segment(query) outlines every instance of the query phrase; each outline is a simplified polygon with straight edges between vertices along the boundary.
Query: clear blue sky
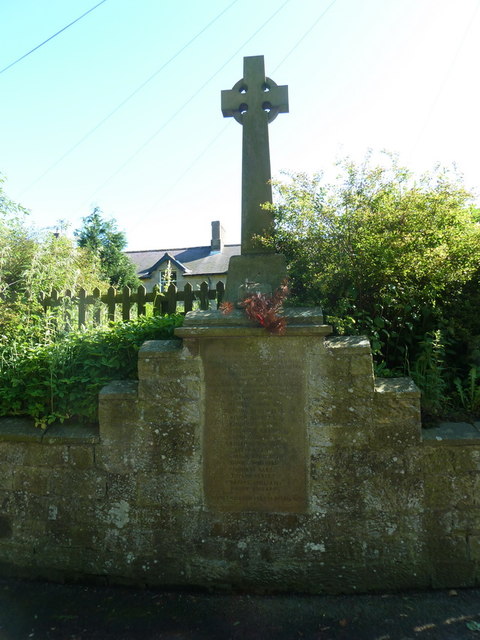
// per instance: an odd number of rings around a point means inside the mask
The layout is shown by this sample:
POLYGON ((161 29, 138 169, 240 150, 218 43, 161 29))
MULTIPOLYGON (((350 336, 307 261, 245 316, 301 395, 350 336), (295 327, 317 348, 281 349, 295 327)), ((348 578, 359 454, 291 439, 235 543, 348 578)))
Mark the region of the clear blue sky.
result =
MULTIPOLYGON (((457 163, 471 189, 479 189, 480 122, 479 113, 480 0, 212 0, 172 2, 158 0, 106 0, 100 6, 26 58, 0 74, 0 172, 7 178, 6 193, 31 211, 32 224, 40 228, 52 226, 60 219, 68 221, 74 230, 95 205, 114 218, 127 235, 130 249, 177 247, 209 243, 211 221, 219 218, 227 229, 229 242, 238 242, 240 225, 241 127, 233 119, 221 117, 220 90, 230 88, 242 76, 243 56, 264 54, 267 74, 277 83, 289 85, 290 113, 279 116, 269 128, 273 177, 283 170, 330 171, 339 157, 363 158, 368 148, 398 152, 402 161, 416 172, 431 168, 435 162, 457 163)), ((2 30, 0 70, 92 8, 99 0, 1 0, 0 11, 2 30)))

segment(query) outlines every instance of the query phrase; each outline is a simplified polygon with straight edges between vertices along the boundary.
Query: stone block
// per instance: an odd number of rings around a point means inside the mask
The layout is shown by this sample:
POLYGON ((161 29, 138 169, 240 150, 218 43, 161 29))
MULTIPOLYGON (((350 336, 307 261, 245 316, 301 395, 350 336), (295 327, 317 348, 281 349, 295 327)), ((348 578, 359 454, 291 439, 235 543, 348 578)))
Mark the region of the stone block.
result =
POLYGON ((130 503, 135 501, 137 490, 137 473, 132 473, 127 475, 121 474, 114 474, 112 473, 107 475, 106 480, 106 500, 109 502, 124 500, 130 503))
POLYGON ((478 535, 467 535, 468 553, 470 559, 476 562, 480 562, 480 531, 478 535))
POLYGON ((44 433, 42 440, 42 444, 56 445, 65 444, 69 445, 80 444, 94 444, 99 442, 99 434, 98 425, 94 424, 87 424, 79 422, 74 422, 70 421, 66 423, 55 423, 49 426, 44 433))
POLYGON ((99 536, 97 528, 89 524, 83 525, 79 523, 67 523, 58 521, 48 521, 46 529, 46 536, 48 536, 50 545, 53 544, 59 547, 74 548, 81 550, 92 549, 99 545, 99 536))
POLYGON ((309 442, 312 449, 330 447, 365 447, 370 441, 370 436, 368 430, 361 425, 347 427, 345 424, 333 424, 327 421, 319 424, 311 424, 309 431, 309 442))
POLYGON ((13 490, 13 484, 14 472, 15 468, 10 464, 0 463, 0 492, 3 491, 13 490))
POLYGON ((48 492, 50 496, 69 496, 78 502, 101 499, 106 496, 106 475, 95 470, 83 470, 69 469, 64 471, 54 470, 47 474, 47 482, 48 492))
POLYGON ((95 460, 97 468, 114 473, 129 473, 137 464, 142 462, 141 457, 144 452, 142 426, 139 416, 138 405, 138 383, 134 381, 117 381, 103 388, 99 396, 99 418, 101 442, 95 449, 95 460))
POLYGON ((156 476, 145 475, 141 475, 138 480, 137 501, 140 506, 164 506, 168 505, 172 507, 185 506, 200 506, 203 498, 199 470, 192 469, 190 473, 175 474, 171 473, 167 473, 156 476))
POLYGON ((45 519, 47 515, 46 500, 48 499, 43 496, 24 491, 18 490, 0 493, 1 513, 13 517, 12 521, 21 520, 30 518, 34 520, 38 520, 45 519))
POLYGON ((4 464, 15 466, 24 464, 26 453, 28 449, 28 444, 25 442, 18 442, 2 441, 0 438, 0 464, 6 463, 4 464))
POLYGON ((12 537, 12 519, 9 517, 4 515, 0 515, 0 540, 4 540, 12 537))
POLYGON ((5 577, 9 576, 16 577, 32 577, 32 572, 27 569, 35 567, 36 560, 34 547, 29 544, 16 543, 9 539, 1 540, 0 549, 0 576, 5 577))
POLYGON ((149 468, 159 473, 166 472, 179 472, 184 470, 186 464, 190 464, 193 458, 199 456, 199 435, 197 432, 197 425, 180 425, 166 421, 167 422, 154 422, 148 423, 149 433, 149 438, 148 443, 149 447, 150 461, 149 468))
POLYGON ((5 417, 0 417, 0 443, 7 442, 15 442, 19 444, 26 442, 40 442, 43 436, 43 432, 41 429, 34 426, 34 421, 32 418, 28 418, 13 416, 9 416, 5 417))
POLYGON ((456 475, 448 472, 434 476, 432 473, 425 473, 425 503, 427 507, 434 509, 439 509, 448 505, 449 509, 458 509, 462 510, 467 509, 475 511, 480 507, 480 477, 475 474, 456 475))
POLYGON ((442 422, 442 423, 422 429, 422 437, 425 443, 438 446, 442 445, 451 446, 457 444, 462 446, 467 444, 480 445, 480 434, 478 430, 473 424, 461 422, 442 422))
POLYGON ((201 404, 199 401, 195 402, 183 398, 179 389, 174 399, 148 396, 148 400, 143 405, 141 412, 142 419, 147 423, 160 424, 174 426, 185 426, 192 427, 200 422, 201 414, 201 404))
POLYGON ((156 379, 175 380, 177 384, 181 384, 184 378, 191 377, 194 372, 198 369, 199 363, 197 358, 191 356, 188 350, 183 349, 181 341, 177 340, 161 340, 157 341, 148 341, 143 344, 139 352, 138 369, 140 384, 140 394, 142 398, 146 392, 145 388, 142 383, 145 381, 155 381, 156 379))
POLYGON ((74 446, 69 446, 68 451, 69 466, 76 469, 84 470, 93 468, 95 464, 94 447, 90 445, 83 446, 79 445, 74 446))
MULTIPOLYGON (((372 358, 370 354, 365 353, 364 355, 359 355, 356 357, 351 357, 350 362, 350 374, 353 376, 359 376, 366 379, 373 380, 373 362, 372 358)), ((362 350, 363 348, 363 342, 362 344, 362 350)))
POLYGON ((480 534, 480 507, 463 510, 455 509, 446 504, 443 511, 440 515, 438 512, 433 515, 437 526, 447 534, 452 533, 475 536, 480 534))
POLYGON ((44 542, 47 524, 44 519, 33 519, 28 517, 24 519, 15 519, 13 526, 13 538, 15 542, 20 544, 31 545, 32 548, 38 545, 40 541, 44 542))
POLYGON ((476 567, 474 562, 464 561, 458 561, 454 559, 448 559, 441 561, 433 561, 431 567, 432 578, 431 585, 434 589, 449 588, 455 587, 460 588, 473 587, 476 582, 476 567))
POLYGON ((244 287, 247 278, 249 282, 256 283, 260 283, 265 293, 273 293, 281 284, 287 275, 285 256, 280 254, 263 254, 262 248, 257 248, 256 255, 237 255, 230 258, 228 273, 227 284, 225 294, 225 299, 235 303, 245 297, 241 292, 241 287, 244 287))
POLYGON ((174 377, 174 371, 171 375, 158 376, 142 379, 139 383, 139 392, 142 403, 169 403, 194 401, 198 403, 201 390, 199 377, 190 375, 182 377, 174 377))
POLYGON ((382 592, 386 590, 390 591, 407 591, 412 588, 419 589, 427 589, 431 587, 431 569, 428 563, 422 558, 418 558, 414 561, 404 562, 393 562, 379 564, 372 562, 367 565, 362 576, 362 582, 358 581, 355 592, 360 590, 365 591, 382 592), (388 585, 387 590, 384 585, 388 585))
POLYGON ((354 356, 355 357, 371 355, 371 349, 370 344, 367 338, 362 336, 336 336, 325 339, 325 346, 326 350, 331 352, 334 357, 354 356))
POLYGON ((83 496, 78 495, 74 502, 67 493, 66 495, 50 495, 43 499, 44 515, 45 520, 52 521, 58 521, 67 524, 73 523, 72 525, 80 523, 95 522, 97 510, 97 505, 103 503, 106 498, 100 498, 96 500, 83 496))
POLYGON ((69 453, 68 446, 63 444, 56 446, 52 446, 41 443, 37 444, 32 443, 27 445, 25 452, 24 463, 25 465, 35 467, 41 467, 49 469, 57 467, 63 467, 67 465, 69 461, 69 453))
POLYGON ((407 378, 394 378, 390 379, 375 379, 374 406, 374 423, 375 431, 372 435, 380 440, 389 436, 390 446, 394 445, 399 448, 403 446, 409 446, 420 443, 421 439, 420 392, 411 380, 407 378))
POLYGON ((170 358, 172 354, 180 354, 182 350, 182 341, 175 339, 169 339, 165 340, 149 340, 144 342, 139 351, 139 361, 143 361, 151 359, 156 359, 161 360, 166 358, 170 358))
POLYGON ((46 495, 48 490, 49 478, 50 473, 49 470, 43 468, 29 467, 25 467, 17 469, 14 476, 14 491, 21 491, 36 495, 46 495))

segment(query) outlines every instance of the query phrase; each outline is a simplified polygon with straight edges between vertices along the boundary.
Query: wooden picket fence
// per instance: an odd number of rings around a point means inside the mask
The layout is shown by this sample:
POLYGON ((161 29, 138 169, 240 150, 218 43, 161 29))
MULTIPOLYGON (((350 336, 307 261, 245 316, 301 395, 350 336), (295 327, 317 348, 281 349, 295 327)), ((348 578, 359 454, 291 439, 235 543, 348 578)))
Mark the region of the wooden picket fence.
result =
POLYGON ((170 284, 166 291, 161 292, 157 284, 152 292, 147 292, 144 286, 140 285, 136 291, 132 291, 129 287, 123 287, 120 291, 112 287, 103 295, 97 287, 90 295, 83 288, 74 293, 68 290, 63 293, 54 290, 49 294, 41 294, 40 302, 46 314, 50 310, 56 310, 67 326, 78 326, 99 325, 106 321, 113 321, 121 319, 127 321, 134 317, 146 315, 147 311, 147 305, 151 304, 154 316, 175 313, 186 313, 195 307, 205 310, 212 308, 218 308, 222 301, 224 293, 224 286, 223 282, 218 282, 215 289, 209 289, 208 282, 202 282, 198 289, 194 290, 190 283, 186 283, 183 290, 178 290, 174 284, 170 284))

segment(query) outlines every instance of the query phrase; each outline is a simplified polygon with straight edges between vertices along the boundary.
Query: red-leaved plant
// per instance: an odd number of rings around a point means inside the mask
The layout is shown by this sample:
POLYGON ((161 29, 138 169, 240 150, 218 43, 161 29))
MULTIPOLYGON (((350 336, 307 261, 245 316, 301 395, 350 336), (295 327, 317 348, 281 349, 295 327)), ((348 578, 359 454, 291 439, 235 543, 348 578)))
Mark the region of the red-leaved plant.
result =
MULTIPOLYGON (((287 281, 284 281, 275 291, 272 295, 258 292, 249 296, 238 304, 245 310, 246 316, 260 326, 265 328, 270 333, 276 335, 284 335, 286 328, 286 319, 281 314, 282 307, 285 300, 289 293, 287 281)), ((224 314, 232 313, 234 306, 231 302, 225 302, 220 305, 220 308, 224 314)))

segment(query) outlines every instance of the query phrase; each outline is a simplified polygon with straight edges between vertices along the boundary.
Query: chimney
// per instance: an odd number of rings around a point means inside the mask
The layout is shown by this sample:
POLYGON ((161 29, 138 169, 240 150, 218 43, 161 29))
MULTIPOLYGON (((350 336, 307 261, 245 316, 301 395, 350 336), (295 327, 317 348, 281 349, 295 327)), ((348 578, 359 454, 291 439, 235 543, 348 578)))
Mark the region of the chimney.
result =
POLYGON ((212 221, 211 226, 212 230, 211 239, 211 253, 215 253, 222 252, 224 243, 225 230, 221 225, 220 221, 212 221))

